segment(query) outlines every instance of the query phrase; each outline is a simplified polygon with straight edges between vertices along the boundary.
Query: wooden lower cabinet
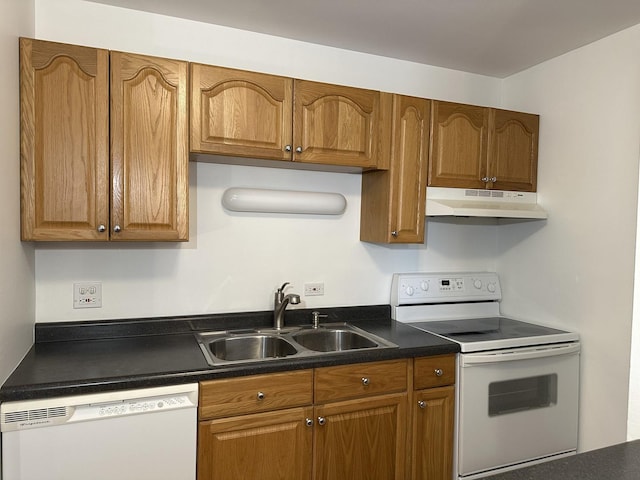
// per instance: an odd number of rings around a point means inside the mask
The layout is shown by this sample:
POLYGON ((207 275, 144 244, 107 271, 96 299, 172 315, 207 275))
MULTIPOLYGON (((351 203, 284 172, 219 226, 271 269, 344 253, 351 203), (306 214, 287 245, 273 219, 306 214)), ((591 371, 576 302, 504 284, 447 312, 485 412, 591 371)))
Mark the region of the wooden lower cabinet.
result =
POLYGON ((200 422, 198 437, 198 480, 298 480, 311 478, 313 427, 307 425, 307 419, 311 420, 313 412, 312 407, 305 407, 200 422))
POLYGON ((406 436, 405 432, 407 395, 403 393, 334 403, 316 407, 317 424, 315 428, 314 480, 404 480, 404 473, 406 436))
POLYGON ((453 453, 454 407, 455 390, 453 386, 448 386, 417 391, 413 395, 415 409, 413 419, 412 472, 411 476, 412 480, 448 480, 452 479, 453 453))

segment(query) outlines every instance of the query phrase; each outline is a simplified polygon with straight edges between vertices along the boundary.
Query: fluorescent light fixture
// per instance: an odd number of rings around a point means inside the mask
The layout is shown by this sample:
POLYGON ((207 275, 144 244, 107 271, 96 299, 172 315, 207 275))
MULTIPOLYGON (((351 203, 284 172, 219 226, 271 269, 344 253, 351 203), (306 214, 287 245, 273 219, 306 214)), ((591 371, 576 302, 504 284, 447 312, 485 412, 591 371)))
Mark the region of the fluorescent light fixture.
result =
POLYGON ((222 197, 222 204, 227 210, 243 212, 284 213, 330 215, 340 215, 346 210, 346 198, 338 193, 262 189, 233 187, 226 190, 222 197))

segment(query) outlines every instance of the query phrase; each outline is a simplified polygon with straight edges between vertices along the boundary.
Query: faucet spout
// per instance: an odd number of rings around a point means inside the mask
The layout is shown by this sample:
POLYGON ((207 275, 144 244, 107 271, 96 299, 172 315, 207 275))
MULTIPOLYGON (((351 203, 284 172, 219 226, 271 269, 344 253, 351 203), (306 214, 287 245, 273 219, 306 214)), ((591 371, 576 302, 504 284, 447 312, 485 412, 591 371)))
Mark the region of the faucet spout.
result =
POLYGON ((274 328, 277 330, 281 330, 284 326, 284 315, 287 305, 291 304, 294 305, 300 303, 300 296, 292 293, 285 296, 284 291, 289 283, 286 282, 276 291, 274 299, 274 328))

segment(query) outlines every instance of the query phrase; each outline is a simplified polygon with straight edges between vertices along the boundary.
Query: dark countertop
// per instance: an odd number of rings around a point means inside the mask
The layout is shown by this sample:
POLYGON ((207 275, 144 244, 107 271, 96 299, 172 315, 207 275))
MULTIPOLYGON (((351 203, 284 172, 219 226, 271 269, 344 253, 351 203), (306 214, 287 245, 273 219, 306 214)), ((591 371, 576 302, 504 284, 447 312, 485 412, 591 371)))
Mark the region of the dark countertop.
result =
POLYGON ((488 477, 484 480, 636 480, 640 479, 640 440, 637 440, 583 453, 520 469, 488 477))
MULTIPOLYGON (((330 316, 325 322, 347 322, 397 344, 398 348, 350 351, 309 357, 276 359, 259 362, 210 367, 207 363, 194 336, 194 332, 205 331, 268 327, 272 321, 272 312, 264 312, 88 322, 66 322, 36 325, 36 342, 23 360, 0 389, 0 402, 50 397, 194 382, 211 379, 389 359, 455 353, 460 350, 457 344, 390 319, 389 305, 374 306, 321 309, 330 316)), ((300 325, 309 323, 311 317, 310 310, 289 310, 287 314, 287 325, 300 325)))

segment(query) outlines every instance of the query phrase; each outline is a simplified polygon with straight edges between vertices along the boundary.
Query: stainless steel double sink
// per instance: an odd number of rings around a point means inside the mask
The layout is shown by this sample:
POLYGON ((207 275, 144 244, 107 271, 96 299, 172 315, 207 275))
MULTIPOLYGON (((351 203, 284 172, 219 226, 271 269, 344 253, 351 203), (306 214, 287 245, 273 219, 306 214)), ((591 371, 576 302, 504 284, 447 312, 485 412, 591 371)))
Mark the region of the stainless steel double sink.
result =
POLYGON ((293 357, 304 357, 366 349, 398 348, 395 344, 347 323, 328 323, 316 327, 310 326, 288 327, 280 330, 268 329, 199 332, 195 334, 198 342, 208 363, 212 366, 263 361, 293 357))

